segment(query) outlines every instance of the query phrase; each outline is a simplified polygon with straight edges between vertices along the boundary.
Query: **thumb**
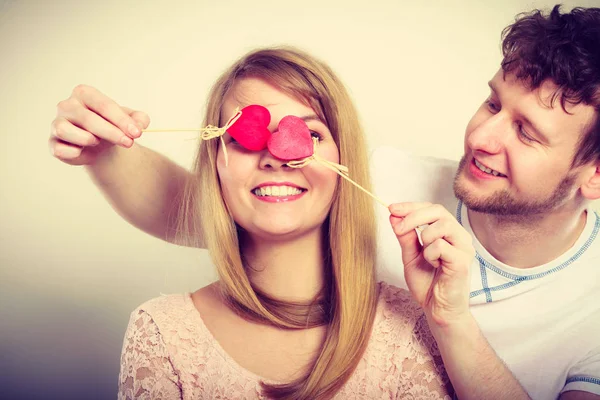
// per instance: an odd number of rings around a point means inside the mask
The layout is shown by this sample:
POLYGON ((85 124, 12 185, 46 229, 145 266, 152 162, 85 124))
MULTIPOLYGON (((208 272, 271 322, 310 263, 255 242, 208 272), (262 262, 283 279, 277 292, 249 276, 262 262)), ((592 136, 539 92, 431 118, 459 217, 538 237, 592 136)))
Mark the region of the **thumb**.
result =
POLYGON ((146 129, 149 125, 150 124, 150 120, 149 116, 145 113, 141 111, 137 111, 132 109, 128 107, 122 106, 122 108, 135 122, 139 129, 146 129))
MULTIPOLYGON (((420 242, 417 234, 414 229, 400 235, 395 234, 402 250, 402 259, 404 266, 410 263, 417 258, 421 254, 422 250, 422 246, 420 242)), ((396 217, 392 215, 390 217, 390 222, 395 233, 401 231, 401 227, 400 226, 403 220, 403 218, 396 217)))
POLYGON ((150 122, 150 120, 149 116, 145 113, 141 111, 135 111, 130 114, 130 115, 140 129, 145 129, 149 126, 150 122))

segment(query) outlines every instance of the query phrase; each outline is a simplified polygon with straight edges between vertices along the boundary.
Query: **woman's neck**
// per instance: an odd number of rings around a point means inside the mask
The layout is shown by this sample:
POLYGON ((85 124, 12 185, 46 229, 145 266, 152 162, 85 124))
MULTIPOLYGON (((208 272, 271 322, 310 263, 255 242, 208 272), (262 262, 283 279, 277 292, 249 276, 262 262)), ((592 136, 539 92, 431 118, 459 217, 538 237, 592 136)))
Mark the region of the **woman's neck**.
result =
POLYGON ((298 302, 310 302, 318 295, 322 288, 325 280, 325 274, 326 254, 323 244, 323 235, 320 229, 302 236, 286 241, 272 241, 244 235, 243 240, 242 252, 247 273, 250 280, 255 287, 264 293, 279 300, 298 302))

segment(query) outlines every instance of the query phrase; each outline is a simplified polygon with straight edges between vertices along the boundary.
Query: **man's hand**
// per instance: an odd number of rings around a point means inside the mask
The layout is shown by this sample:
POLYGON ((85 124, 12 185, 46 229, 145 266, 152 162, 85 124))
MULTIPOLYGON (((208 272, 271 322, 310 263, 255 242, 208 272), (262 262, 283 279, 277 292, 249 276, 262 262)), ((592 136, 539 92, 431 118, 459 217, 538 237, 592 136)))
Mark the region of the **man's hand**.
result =
POLYGON ((390 206, 390 222, 401 246, 405 277, 408 287, 416 301, 423 307, 429 320, 442 328, 454 322, 459 322, 469 315, 470 266, 475 253, 470 235, 443 206, 426 203, 397 203, 390 206), (419 240, 416 230, 424 226, 420 234, 422 243, 419 240))

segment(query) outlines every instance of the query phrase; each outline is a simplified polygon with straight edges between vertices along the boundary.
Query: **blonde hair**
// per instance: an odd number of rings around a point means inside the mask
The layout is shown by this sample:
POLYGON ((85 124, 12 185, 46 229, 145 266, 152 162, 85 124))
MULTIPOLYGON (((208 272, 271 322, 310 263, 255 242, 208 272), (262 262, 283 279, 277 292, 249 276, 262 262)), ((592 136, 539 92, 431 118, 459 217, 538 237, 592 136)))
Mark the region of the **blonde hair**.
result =
MULTIPOLYGON (((178 221, 178 232, 185 232, 188 240, 200 236, 209 251, 218 271, 225 298, 240 315, 285 329, 299 329, 317 325, 328 324, 325 340, 315 361, 303 377, 283 385, 263 385, 264 395, 281 399, 324 399, 332 397, 349 378, 359 362, 366 348, 374 320, 377 294, 375 275, 375 217, 371 199, 344 180, 339 181, 325 229, 329 225, 324 237, 328 254, 326 286, 323 290, 321 307, 313 307, 315 302, 308 304, 289 303, 271 298, 253 288, 245 270, 239 246, 238 229, 228 212, 222 196, 216 167, 218 140, 201 141, 194 167, 194 178, 186 187, 178 221)), ((279 89, 311 107, 328 127, 339 150, 341 163, 349 166, 352 178, 365 188, 370 189, 366 145, 354 106, 345 88, 329 67, 304 52, 288 47, 255 50, 242 57, 217 80, 209 95, 204 125, 217 125, 230 116, 221 116, 220 111, 226 96, 236 79, 250 76, 263 79, 279 89)))

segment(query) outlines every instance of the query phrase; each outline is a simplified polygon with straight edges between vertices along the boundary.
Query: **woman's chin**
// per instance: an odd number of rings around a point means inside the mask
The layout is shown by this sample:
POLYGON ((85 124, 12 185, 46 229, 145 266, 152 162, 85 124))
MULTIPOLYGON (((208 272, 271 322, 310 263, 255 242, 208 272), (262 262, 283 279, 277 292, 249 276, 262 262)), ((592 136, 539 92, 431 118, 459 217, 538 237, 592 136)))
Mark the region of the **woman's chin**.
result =
POLYGON ((304 227, 293 225, 272 224, 272 225, 261 227, 258 230, 256 227, 250 231, 246 230, 247 233, 253 238, 263 241, 270 241, 275 242, 292 241, 320 231, 316 228, 308 229, 304 227))

